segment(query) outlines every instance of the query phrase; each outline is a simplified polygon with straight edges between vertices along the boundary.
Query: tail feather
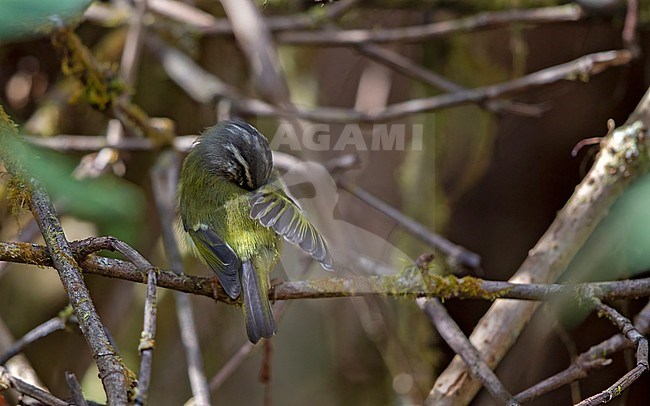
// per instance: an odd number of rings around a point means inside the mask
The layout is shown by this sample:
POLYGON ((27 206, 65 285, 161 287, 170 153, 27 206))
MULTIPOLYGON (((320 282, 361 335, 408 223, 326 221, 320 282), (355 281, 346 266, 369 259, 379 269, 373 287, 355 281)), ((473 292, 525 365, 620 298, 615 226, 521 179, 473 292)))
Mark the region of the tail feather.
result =
POLYGON ((253 263, 249 260, 242 263, 241 285, 243 306, 246 322, 247 333, 250 341, 255 344, 262 338, 271 338, 277 331, 277 326, 268 297, 268 281, 260 281, 260 277, 254 268, 253 263))

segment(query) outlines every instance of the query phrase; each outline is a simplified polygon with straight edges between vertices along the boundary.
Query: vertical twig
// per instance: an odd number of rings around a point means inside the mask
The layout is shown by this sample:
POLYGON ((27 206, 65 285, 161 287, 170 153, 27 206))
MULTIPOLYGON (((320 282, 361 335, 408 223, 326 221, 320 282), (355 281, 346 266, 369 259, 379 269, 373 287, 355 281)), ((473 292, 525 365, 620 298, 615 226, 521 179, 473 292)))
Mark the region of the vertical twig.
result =
POLYGON ((88 404, 83 395, 82 389, 74 373, 66 372, 66 381, 70 390, 73 402, 75 406, 87 406, 88 404))
MULTIPOLYGON (((181 257, 174 234, 173 226, 175 217, 173 206, 179 168, 178 158, 173 151, 165 151, 160 156, 151 175, 154 192, 154 197, 161 224, 163 241, 170 268, 177 274, 184 274, 181 257)), ((195 404, 200 405, 211 405, 210 394, 203 367, 203 363, 199 346, 192 308, 187 294, 175 291, 174 295, 181 337, 184 346, 188 364, 188 373, 195 404)))
POLYGON ((290 102, 290 95, 288 86, 285 80, 273 40, 264 19, 254 2, 250 0, 220 0, 231 24, 236 39, 249 62, 257 90, 264 99, 278 106, 288 106, 290 102))
POLYGON ((138 391, 135 403, 137 405, 143 405, 147 404, 151 375, 153 351, 155 344, 156 314, 157 307, 156 292, 157 275, 155 269, 151 268, 148 273, 143 329, 141 335, 140 343, 138 349, 141 354, 141 361, 139 375, 138 391))
POLYGON ((637 36, 637 28, 639 15, 639 4, 638 0, 627 0, 627 11, 622 36, 624 45, 627 49, 631 50, 634 55, 638 55, 641 51, 639 47, 637 36))

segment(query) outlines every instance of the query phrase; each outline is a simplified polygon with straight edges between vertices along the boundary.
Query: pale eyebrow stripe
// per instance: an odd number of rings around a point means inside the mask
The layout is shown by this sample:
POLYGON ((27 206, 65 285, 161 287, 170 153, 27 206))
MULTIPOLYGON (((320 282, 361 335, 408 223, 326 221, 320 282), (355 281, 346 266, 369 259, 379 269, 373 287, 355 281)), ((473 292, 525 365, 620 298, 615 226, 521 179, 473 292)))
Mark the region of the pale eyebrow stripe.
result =
POLYGON ((244 175, 245 175, 248 186, 252 189, 254 188, 254 185, 249 166, 247 162, 243 157, 239 149, 230 143, 224 147, 232 153, 235 160, 243 167, 244 171, 244 175))

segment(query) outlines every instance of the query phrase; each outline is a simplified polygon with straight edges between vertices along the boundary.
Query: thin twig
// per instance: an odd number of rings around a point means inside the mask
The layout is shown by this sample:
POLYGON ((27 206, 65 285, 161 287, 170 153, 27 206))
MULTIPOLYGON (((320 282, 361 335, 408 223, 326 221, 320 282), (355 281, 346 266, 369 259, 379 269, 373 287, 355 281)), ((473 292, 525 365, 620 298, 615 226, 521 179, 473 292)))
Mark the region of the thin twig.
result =
MULTIPOLYGON (((61 135, 53 137, 27 136, 22 137, 29 143, 54 150, 63 152, 86 151, 97 151, 109 146, 113 149, 127 151, 151 151, 160 149, 159 145, 151 139, 131 137, 119 139, 116 143, 110 143, 105 136, 65 135, 61 135)), ((196 139, 196 135, 175 136, 173 144, 175 149, 179 151, 188 151, 196 139)))
MULTIPOLYGON (((175 218, 173 204, 178 181, 177 176, 179 169, 178 157, 171 151, 165 151, 159 158, 151 174, 151 178, 154 192, 153 194, 161 224, 163 242, 168 262, 176 278, 184 276, 183 264, 174 233, 173 226, 175 218)), ((174 292, 177 316, 182 341, 185 351, 188 367, 188 374, 195 404, 200 405, 211 405, 210 394, 204 369, 192 307, 188 296, 184 293, 174 292)))
MULTIPOLYGON (((73 317, 72 310, 68 308, 61 312, 59 316, 55 317, 36 327, 27 333, 13 344, 10 348, 0 355, 0 365, 4 365, 7 361, 23 351, 27 347, 36 341, 58 331, 64 330, 73 317)), ((76 317, 74 320, 76 324, 76 317)))
POLYGON ((622 34, 623 42, 626 48, 631 50, 637 56, 641 51, 638 42, 638 37, 637 30, 639 15, 639 4, 638 0, 627 0, 627 11, 623 30, 622 34))
POLYGON ((211 391, 215 392, 226 380, 241 364, 255 348, 255 345, 249 342, 245 342, 239 349, 219 370, 215 376, 211 378, 209 385, 211 391))
MULTIPOLYGON (((406 76, 419 80, 424 83, 450 93, 466 90, 466 88, 416 63, 399 53, 372 43, 364 43, 358 45, 356 48, 359 53, 377 62, 389 67, 406 76)), ((479 104, 492 112, 507 112, 523 116, 536 117, 541 116, 543 110, 540 106, 535 106, 509 101, 490 101, 479 104)), ((330 26, 331 29, 338 29, 333 26, 330 26)))
POLYGON ((151 268, 148 273, 145 305, 144 314, 144 323, 138 348, 141 355, 141 360, 138 381, 138 389, 137 396, 135 400, 135 405, 144 405, 148 403, 148 393, 151 377, 153 350, 155 346, 156 315, 157 309, 156 291, 157 277, 156 270, 151 268))
MULTIPOLYGON (((221 386, 237 369, 254 349, 258 347, 248 341, 246 341, 241 346, 210 380, 209 387, 211 392, 216 392, 221 386)), ((286 308, 286 303, 278 303, 272 308, 277 319, 280 320, 286 308)))
POLYGON ((607 389, 586 399, 576 406, 593 406, 609 402, 614 398, 618 396, 648 370, 648 342, 644 336, 636 329, 629 319, 625 317, 613 308, 605 304, 599 298, 593 298, 592 301, 599 313, 603 314, 616 326, 621 330, 623 334, 636 348, 636 355, 637 361, 636 366, 607 389))
POLYGON ((0 366, 0 393, 10 387, 22 394, 35 399, 47 405, 56 406, 68 406, 68 403, 45 391, 10 374, 5 367, 0 366))
MULTIPOLYGON (((634 346, 633 343, 620 333, 602 342, 593 346, 588 350, 577 356, 566 369, 552 376, 521 392, 515 396, 515 399, 521 403, 527 403, 541 396, 576 380, 586 378, 591 371, 603 368, 611 364, 611 355, 634 346)), ((650 302, 649 301, 636 317, 635 325, 636 329, 642 334, 647 334, 650 330, 650 302)))
MULTIPOLYGON (((174 0, 149 0, 149 10, 155 14, 163 16, 179 22, 186 26, 191 27, 192 32, 207 35, 233 35, 232 23, 226 18, 218 18, 187 3, 174 0)), ((327 21, 333 21, 340 18, 358 4, 359 0, 341 0, 325 5, 323 13, 319 4, 313 7, 319 9, 317 14, 308 12, 292 15, 273 15, 265 17, 266 23, 271 31, 299 30, 313 28, 327 21)), ((111 6, 105 3, 94 3, 86 10, 84 17, 88 20, 111 27, 125 23, 130 15, 120 7, 111 6)))
POLYGON ((87 406, 88 404, 83 395, 83 392, 80 384, 77 379, 75 374, 70 372, 65 373, 67 383, 71 393, 73 402, 75 406, 87 406))
POLYGON ((120 66, 120 72, 122 77, 127 85, 133 87, 135 83, 137 70, 139 66, 141 51, 143 40, 143 28, 144 16, 147 10, 148 0, 135 0, 135 8, 132 14, 130 25, 125 41, 120 66))
POLYGON ((470 32, 494 28, 509 24, 531 24, 554 23, 566 21, 579 21, 583 16, 583 10, 577 5, 562 6, 523 10, 512 10, 496 12, 485 12, 472 16, 459 19, 432 23, 418 26, 364 30, 360 29, 336 32, 319 30, 305 31, 289 31, 281 32, 276 35, 277 41, 284 44, 301 45, 338 46, 355 46, 362 43, 385 43, 389 42, 412 43, 448 36, 460 32, 470 32))
POLYGON ((466 364, 470 373, 475 379, 479 380, 492 396, 497 403, 501 404, 514 405, 518 404, 491 369, 487 365, 478 352, 448 313, 442 304, 438 299, 432 299, 418 298, 417 304, 431 320, 440 335, 456 354, 460 355, 466 364))
POLYGON ((337 181, 338 185, 367 204, 394 220, 406 230, 426 243, 448 256, 451 262, 472 268, 478 268, 480 265, 480 259, 479 255, 470 251, 465 248, 450 241, 441 236, 430 231, 420 223, 406 216, 396 209, 357 185, 344 178, 339 178, 337 181))
POLYGON ((79 322, 80 329, 86 339, 98 366, 99 374, 106 392, 108 403, 112 405, 119 405, 127 403, 127 389, 130 384, 127 380, 126 370, 109 341, 91 298, 82 276, 82 270, 74 259, 70 247, 50 199, 43 187, 28 171, 24 165, 28 157, 25 147, 19 139, 15 128, 9 122, 0 106, 0 153, 8 170, 13 174, 18 184, 13 187, 21 188, 43 235, 53 264, 57 271, 79 322))
POLYGON ((327 107, 308 108, 297 106, 289 113, 261 100, 243 97, 236 91, 225 85, 223 81, 205 70, 180 51, 165 44, 159 40, 153 40, 147 37, 148 48, 161 63, 170 78, 176 83, 192 98, 201 103, 214 102, 226 97, 241 114, 268 117, 281 117, 289 114, 299 118, 315 122, 338 123, 374 123, 388 121, 419 113, 433 111, 473 103, 482 103, 503 97, 509 96, 563 80, 587 79, 611 67, 625 65, 631 61, 632 55, 628 50, 608 51, 586 55, 572 61, 544 69, 507 82, 426 98, 416 99, 390 105, 378 111, 362 112, 350 109, 327 107))
POLYGON ((257 91, 265 100, 275 105, 282 106, 290 106, 290 97, 288 85, 285 79, 271 34, 260 11, 252 0, 220 0, 223 7, 232 25, 233 31, 240 48, 247 58, 257 91))

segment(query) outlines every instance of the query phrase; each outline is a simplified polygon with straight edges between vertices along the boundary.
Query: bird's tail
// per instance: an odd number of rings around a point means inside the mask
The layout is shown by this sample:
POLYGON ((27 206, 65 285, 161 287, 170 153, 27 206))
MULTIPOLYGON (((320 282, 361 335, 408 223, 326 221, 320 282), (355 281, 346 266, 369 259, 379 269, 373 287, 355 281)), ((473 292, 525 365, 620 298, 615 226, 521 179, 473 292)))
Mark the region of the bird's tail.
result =
POLYGON ((251 260, 242 262, 241 288, 242 299, 248 337, 251 342, 255 344, 262 338, 269 338, 277 332, 277 326, 268 297, 269 285, 268 280, 261 280, 260 275, 256 271, 251 260))

